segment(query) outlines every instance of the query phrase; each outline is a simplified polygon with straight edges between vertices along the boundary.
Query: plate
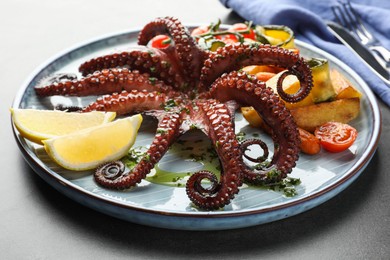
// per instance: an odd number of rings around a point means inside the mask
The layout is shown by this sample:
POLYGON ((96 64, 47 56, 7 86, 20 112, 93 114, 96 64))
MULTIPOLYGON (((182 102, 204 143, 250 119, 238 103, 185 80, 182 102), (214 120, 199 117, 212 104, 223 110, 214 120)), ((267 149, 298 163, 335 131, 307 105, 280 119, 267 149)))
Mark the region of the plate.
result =
MULTIPOLYGON (((361 112, 358 118, 350 123, 359 131, 358 139, 349 150, 335 154, 323 152, 315 156, 302 155, 290 176, 300 178, 301 184, 296 187, 298 194, 293 197, 286 197, 282 192, 243 186, 232 202, 223 209, 215 211, 201 211, 193 207, 182 186, 174 186, 164 185, 144 180, 137 187, 123 191, 108 190, 96 185, 91 172, 78 173, 67 171, 54 164, 47 156, 41 146, 33 144, 21 137, 15 128, 13 130, 16 141, 25 159, 38 175, 57 190, 74 200, 86 206, 114 217, 140 224, 172 229, 193 230, 216 230, 240 228, 262 224, 293 216, 317 206, 335 196, 347 187, 360 175, 375 153, 381 129, 379 108, 374 95, 362 79, 351 69, 339 60, 327 53, 303 42, 295 40, 303 56, 325 58, 329 60, 330 66, 342 72, 363 94, 361 101, 361 112)), ((68 105, 83 105, 91 102, 91 98, 67 97, 37 98, 33 88, 42 78, 57 72, 77 72, 78 65, 84 61, 96 56, 122 50, 136 44, 138 29, 104 36, 78 45, 67 50, 50 59, 36 70, 26 81, 18 93, 13 104, 14 108, 52 109, 53 104, 60 103, 68 105)), ((180 165, 195 171, 205 166, 201 163, 173 150, 165 156, 157 167, 180 172, 180 165)), ((135 146, 142 146, 150 143, 154 130, 152 121, 146 120, 142 127, 135 146)), ((204 149, 198 143, 208 143, 204 136, 196 132, 183 136, 184 141, 193 145, 198 149, 204 149)), ((246 122, 238 114, 237 119, 237 131, 245 132, 248 137, 259 134, 258 130, 246 126, 246 122)), ((267 142, 271 141, 264 137, 267 142)))

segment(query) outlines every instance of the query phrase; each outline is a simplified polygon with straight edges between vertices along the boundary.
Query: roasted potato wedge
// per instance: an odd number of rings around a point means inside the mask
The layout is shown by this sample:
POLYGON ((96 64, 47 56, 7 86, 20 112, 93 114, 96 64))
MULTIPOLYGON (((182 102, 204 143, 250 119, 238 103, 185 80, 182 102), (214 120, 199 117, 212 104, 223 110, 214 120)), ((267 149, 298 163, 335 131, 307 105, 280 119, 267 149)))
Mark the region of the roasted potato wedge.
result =
MULTIPOLYGON (((302 107, 291 109, 290 111, 298 127, 310 132, 314 132, 315 128, 327 122, 332 121, 347 123, 358 116, 360 108, 360 98, 349 98, 347 99, 342 99, 329 102, 325 102, 302 107)), ((261 128, 268 131, 268 127, 263 121, 256 111, 251 107, 242 107, 241 111, 244 117, 252 126, 261 128)))
POLYGON ((359 98, 363 95, 357 89, 353 87, 351 83, 338 71, 334 69, 333 68, 330 72, 330 76, 332 83, 334 89, 336 93, 336 99, 357 98, 359 98))
POLYGON ((271 129, 270 128, 262 119, 257 112, 253 107, 241 107, 241 111, 243 115, 244 118, 248 121, 251 126, 265 130, 267 133, 271 133, 271 129))
POLYGON ((254 75, 260 72, 266 72, 277 73, 281 71, 281 69, 277 67, 265 65, 249 65, 251 66, 247 66, 241 69, 248 74, 254 75))
POLYGON ((310 132, 314 132, 315 128, 325 123, 330 121, 334 121, 343 123, 347 123, 357 117, 359 113, 360 107, 360 98, 348 98, 346 99, 341 99, 329 102, 325 102, 298 108, 290 110, 292 115, 298 126, 310 132))

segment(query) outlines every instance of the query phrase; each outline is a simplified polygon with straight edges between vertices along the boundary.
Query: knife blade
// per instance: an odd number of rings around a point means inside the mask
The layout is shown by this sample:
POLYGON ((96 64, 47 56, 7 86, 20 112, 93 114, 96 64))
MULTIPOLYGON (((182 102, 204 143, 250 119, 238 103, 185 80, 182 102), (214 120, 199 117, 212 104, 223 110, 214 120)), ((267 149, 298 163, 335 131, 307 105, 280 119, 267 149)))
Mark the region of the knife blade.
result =
POLYGON ((342 43, 350 49, 359 56, 366 65, 372 70, 384 81, 390 86, 390 73, 384 68, 382 66, 376 59, 374 55, 348 31, 343 27, 335 23, 331 22, 327 22, 328 29, 332 32, 335 37, 339 39, 342 43))

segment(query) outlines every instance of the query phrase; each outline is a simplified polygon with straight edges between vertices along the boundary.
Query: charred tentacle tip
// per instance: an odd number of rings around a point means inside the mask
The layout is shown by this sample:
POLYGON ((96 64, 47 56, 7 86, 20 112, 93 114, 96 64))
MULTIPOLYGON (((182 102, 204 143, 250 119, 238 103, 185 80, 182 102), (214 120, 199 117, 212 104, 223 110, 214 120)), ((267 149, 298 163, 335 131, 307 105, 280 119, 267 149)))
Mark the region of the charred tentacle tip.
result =
POLYGON ((95 172, 95 176, 100 176, 104 178, 104 179, 113 180, 117 179, 123 176, 125 172, 125 166, 123 162, 118 160, 119 161, 115 161, 104 164, 98 167, 95 172))
POLYGON ((82 107, 76 106, 65 106, 61 104, 57 105, 53 108, 56 110, 68 112, 80 112, 84 109, 82 107))
MULTIPOLYGON (((280 76, 277 81, 277 90, 278 94, 284 101, 292 103, 298 102, 302 100, 308 96, 311 90, 313 84, 311 72, 310 68, 307 69, 308 72, 304 74, 300 71, 297 69, 297 65, 294 66, 288 70, 283 72, 280 76), (301 85, 297 92, 290 94, 285 92, 283 88, 283 82, 285 78, 290 75, 294 75, 298 78, 301 83, 301 85), (302 79, 305 79, 305 84, 302 84, 302 79)), ((304 64, 300 64, 301 67, 304 64)))
POLYGON ((217 178, 215 174, 209 171, 205 170, 197 172, 190 176, 189 180, 187 181, 186 190, 186 191, 190 198, 194 196, 190 195, 195 192, 200 194, 203 196, 209 196, 215 193, 219 185, 218 179, 217 178), (209 187, 204 187, 204 183, 203 185, 202 182, 205 178, 206 179, 210 181, 211 183, 209 187))
POLYGON ((268 146, 262 140, 258 139, 247 139, 249 140, 244 140, 241 144, 241 150, 243 157, 252 162, 258 163, 262 163, 263 162, 269 157, 269 153, 268 146), (250 151, 249 147, 253 145, 258 145, 263 151, 263 155, 259 157, 255 158, 251 157, 245 153, 247 152, 245 151, 250 151))

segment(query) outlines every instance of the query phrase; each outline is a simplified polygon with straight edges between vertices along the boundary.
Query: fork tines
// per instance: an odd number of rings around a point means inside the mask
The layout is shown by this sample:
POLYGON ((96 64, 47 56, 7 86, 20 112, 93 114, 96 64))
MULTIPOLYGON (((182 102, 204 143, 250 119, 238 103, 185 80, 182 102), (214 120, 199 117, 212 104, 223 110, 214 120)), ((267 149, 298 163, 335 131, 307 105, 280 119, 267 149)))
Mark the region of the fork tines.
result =
POLYGON ((369 31, 366 28, 362 22, 359 16, 354 10, 349 1, 345 2, 339 2, 340 5, 334 6, 331 7, 332 10, 335 16, 338 23, 344 26, 349 30, 355 34, 361 41, 364 44, 369 42, 373 37, 369 31))

